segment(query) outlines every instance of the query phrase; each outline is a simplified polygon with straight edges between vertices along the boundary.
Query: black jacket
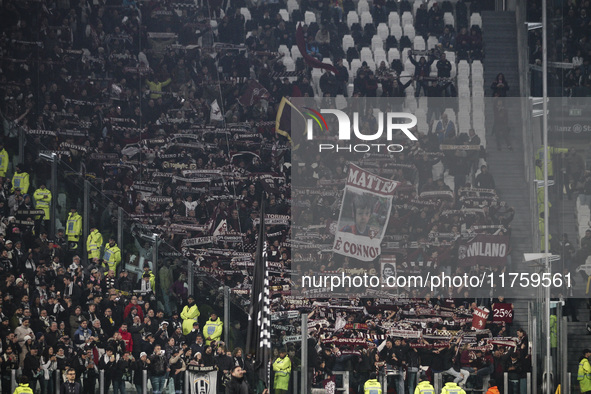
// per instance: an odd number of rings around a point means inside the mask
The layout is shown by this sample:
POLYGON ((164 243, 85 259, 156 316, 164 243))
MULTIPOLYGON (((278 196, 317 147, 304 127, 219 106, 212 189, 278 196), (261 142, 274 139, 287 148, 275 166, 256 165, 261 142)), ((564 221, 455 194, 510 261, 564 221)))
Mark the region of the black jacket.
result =
POLYGON ((249 387, 247 382, 245 378, 240 379, 234 376, 233 375, 229 382, 226 386, 226 394, 249 394, 249 387))
POLYGON ((80 383, 76 382, 73 383, 67 382, 61 384, 60 390, 60 394, 80 394, 81 392, 81 387, 80 383))
POLYGON ((152 355, 150 358, 150 362, 149 371, 152 376, 164 376, 166 372, 167 367, 167 363, 164 356, 158 355, 152 355))
POLYGON ((29 353, 25 358, 23 366, 23 375, 27 376, 30 380, 36 375, 38 374, 38 368, 40 368, 40 363, 39 358, 29 353))

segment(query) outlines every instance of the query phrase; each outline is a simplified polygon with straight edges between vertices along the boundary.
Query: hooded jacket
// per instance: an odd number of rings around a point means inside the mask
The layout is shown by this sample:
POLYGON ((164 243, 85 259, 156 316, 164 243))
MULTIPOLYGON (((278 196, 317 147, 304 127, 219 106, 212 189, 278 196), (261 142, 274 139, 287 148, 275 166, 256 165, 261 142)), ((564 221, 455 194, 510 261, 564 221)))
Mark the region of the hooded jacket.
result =
POLYGON ((126 345, 126 351, 131 352, 132 352, 133 348, 133 341, 131 333, 126 330, 127 331, 122 331, 121 327, 119 330, 120 335, 121 333, 122 338, 126 345))

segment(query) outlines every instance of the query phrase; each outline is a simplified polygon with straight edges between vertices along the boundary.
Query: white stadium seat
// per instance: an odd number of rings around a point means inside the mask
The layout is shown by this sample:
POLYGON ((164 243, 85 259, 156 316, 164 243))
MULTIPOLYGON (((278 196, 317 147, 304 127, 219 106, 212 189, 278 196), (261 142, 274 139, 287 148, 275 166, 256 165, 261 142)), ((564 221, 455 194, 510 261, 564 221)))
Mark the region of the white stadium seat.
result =
POLYGON ((345 35, 342 40, 342 46, 345 53, 346 53, 348 49, 354 46, 354 40, 352 36, 350 35, 345 35))
POLYGON ((296 44, 291 47, 291 56, 294 60, 302 57, 302 54, 301 54, 299 49, 296 44))
POLYGON ((471 15, 470 20, 470 26, 474 26, 475 25, 481 28, 482 26, 482 19, 480 14, 479 13, 475 13, 471 15))
POLYGON ((289 20, 289 15, 290 15, 287 9, 282 9, 278 11, 284 21, 288 22, 289 20))
POLYGON ((251 14, 248 8, 244 7, 240 9, 240 13, 244 16, 246 22, 247 21, 251 20, 251 14))
POLYGON ((447 13, 444 13, 444 23, 447 27, 447 25, 452 25, 450 26, 455 27, 453 14, 449 12, 445 12, 447 13))
POLYGON ((376 49, 383 49, 384 47, 384 42, 382 38, 378 35, 375 35, 372 39, 371 44, 372 50, 375 52, 376 49))
POLYGON ((399 26, 395 25, 390 27, 390 34, 396 38, 398 42, 401 38, 403 34, 402 28, 399 26))
POLYGON ((411 13, 407 11, 402 14, 401 23, 403 26, 409 24, 413 25, 413 17, 411 13))
POLYGON ((380 23, 377 28, 377 33, 381 38, 384 42, 386 40, 390 33, 389 32, 389 27, 384 23, 380 23))
POLYGON ((366 11, 361 14, 361 27, 364 28, 366 24, 370 24, 373 23, 373 18, 370 12, 368 11, 366 11))
POLYGON ((369 12, 370 8, 369 7, 369 3, 366 1, 368 0, 360 0, 357 6, 357 10, 360 15, 364 14, 362 13, 365 12, 369 12))
POLYGON ((396 48, 390 48, 388 51, 388 59, 389 63, 392 63, 393 60, 398 59, 399 61, 400 57, 400 53, 398 49, 396 48))
POLYGON ((390 12, 388 18, 388 24, 391 28, 393 25, 397 25, 400 26, 400 17, 398 13, 393 11, 394 12, 390 12))
POLYGON ((414 40, 415 36, 415 31, 414 26, 410 24, 406 24, 405 26, 404 24, 404 35, 408 37, 411 41, 411 42, 414 40))
POLYGON ((413 49, 419 51, 424 51, 426 48, 425 41, 422 36, 415 36, 414 38, 413 45, 413 49))
POLYGON ((360 19, 359 20, 359 16, 356 11, 349 11, 347 15, 347 24, 349 28, 355 23, 359 23, 360 19))

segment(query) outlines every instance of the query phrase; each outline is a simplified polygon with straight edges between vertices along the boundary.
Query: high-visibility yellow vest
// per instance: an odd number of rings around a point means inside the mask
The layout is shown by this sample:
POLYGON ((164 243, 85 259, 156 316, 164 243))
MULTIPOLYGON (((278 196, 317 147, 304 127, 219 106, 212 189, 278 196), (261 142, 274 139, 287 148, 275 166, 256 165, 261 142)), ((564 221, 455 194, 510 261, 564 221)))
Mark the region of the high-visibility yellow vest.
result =
POLYGON ((183 329, 183 334, 186 335, 192 331, 194 322, 196 322, 198 317, 200 316, 200 312, 197 305, 195 304, 190 307, 189 305, 185 305, 180 315, 181 319, 183 319, 182 327, 183 329))
POLYGON ((14 191, 17 187, 21 189, 22 194, 27 194, 27 193, 29 186, 29 174, 26 172, 15 172, 15 173, 12 179, 12 192, 15 192, 14 191))
POLYGON ((580 385, 580 392, 586 392, 591 390, 591 365, 587 358, 582 358, 579 364, 578 374, 577 379, 580 385))
POLYGON ((91 232, 87 238, 87 245, 88 257, 89 259, 100 258, 100 250, 103 244, 103 238, 100 232, 96 229, 91 232))
POLYGON ((206 339, 206 344, 209 345, 213 341, 218 341, 221 336, 223 328, 223 323, 219 317, 214 321, 210 319, 207 321, 203 329, 203 334, 205 338, 211 338, 208 340, 206 339))
POLYGON ((33 197, 35 201, 35 205, 36 209, 42 209, 44 212, 43 220, 50 220, 50 207, 52 196, 50 189, 44 188, 46 189, 38 189, 34 192, 33 197))
POLYGON ((117 266, 121 260, 121 250, 116 244, 111 247, 109 243, 105 244, 105 248, 103 256, 103 260, 108 264, 109 270, 113 270, 116 274, 117 270, 117 266))
POLYGON ((66 225, 66 234, 68 238, 68 241, 74 242, 78 242, 80 237, 82 233, 82 218, 77 212, 73 214, 69 213, 66 225))
POLYGON ((466 394, 466 392, 460 387, 457 384, 452 382, 448 382, 442 389, 441 394, 466 394))
POLYGON ((367 381, 366 381, 364 385, 364 394, 382 394, 382 388, 380 383, 375 379, 371 379, 367 381))
POLYGON ((421 381, 416 387, 414 393, 415 394, 435 394, 435 390, 433 386, 427 381, 421 381))
POLYGON ((26 384, 19 384, 19 385, 15 390, 13 394, 34 394, 33 390, 30 388, 28 383, 26 384))
POLYGON ((0 175, 1 177, 5 177, 8 169, 8 165, 10 160, 7 151, 3 148, 0 152, 0 175))

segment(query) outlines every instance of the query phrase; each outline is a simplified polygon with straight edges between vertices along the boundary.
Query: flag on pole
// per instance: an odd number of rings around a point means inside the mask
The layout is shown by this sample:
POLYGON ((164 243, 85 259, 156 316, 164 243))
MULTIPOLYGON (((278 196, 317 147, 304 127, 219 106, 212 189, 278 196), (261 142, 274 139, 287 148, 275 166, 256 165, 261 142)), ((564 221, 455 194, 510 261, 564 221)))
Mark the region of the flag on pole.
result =
POLYGON ((265 201, 263 196, 261 203, 260 221, 258 235, 256 255, 253 276, 253 280, 250 305, 246 347, 248 352, 255 355, 255 374, 260 382, 255 383, 255 387, 262 382, 266 388, 269 387, 269 368, 271 356, 270 317, 269 286, 267 266, 267 251, 265 231, 265 201))
POLYGON ((218 236, 223 234, 227 232, 227 223, 226 219, 222 219, 216 228, 213 233, 213 236, 218 236))
POLYGON ((293 132, 301 132, 301 136, 305 134, 306 129, 304 116, 297 107, 290 102, 287 98, 283 97, 277 111, 275 129, 277 133, 287 138, 293 146, 293 142, 291 136, 293 132))
POLYGON ((211 106, 210 119, 212 121, 223 121, 223 118, 221 110, 219 104, 217 103, 217 99, 212 102, 211 106))
POLYGON ((246 107, 251 106, 259 102, 264 99, 266 100, 270 98, 270 94, 267 89, 255 80, 250 80, 247 88, 243 94, 238 100, 239 104, 246 107))

